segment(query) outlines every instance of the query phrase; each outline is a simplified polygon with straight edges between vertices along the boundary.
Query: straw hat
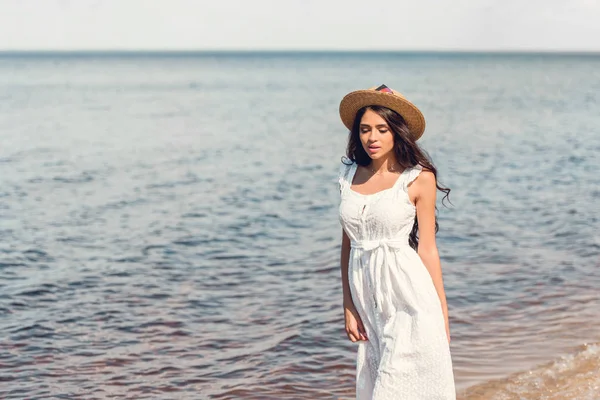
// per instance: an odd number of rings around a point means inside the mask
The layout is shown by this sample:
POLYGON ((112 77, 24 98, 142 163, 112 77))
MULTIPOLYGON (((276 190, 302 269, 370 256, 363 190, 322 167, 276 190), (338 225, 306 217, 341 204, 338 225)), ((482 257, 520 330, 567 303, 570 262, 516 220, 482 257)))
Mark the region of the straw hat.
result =
POLYGON ((405 98, 401 93, 389 88, 385 84, 378 87, 374 87, 364 90, 353 91, 345 96, 340 103, 339 110, 343 124, 351 131, 357 111, 365 106, 376 105, 386 107, 400 114, 405 120, 412 135, 415 140, 419 139, 422 135, 425 129, 425 120, 423 115, 419 109, 405 98))

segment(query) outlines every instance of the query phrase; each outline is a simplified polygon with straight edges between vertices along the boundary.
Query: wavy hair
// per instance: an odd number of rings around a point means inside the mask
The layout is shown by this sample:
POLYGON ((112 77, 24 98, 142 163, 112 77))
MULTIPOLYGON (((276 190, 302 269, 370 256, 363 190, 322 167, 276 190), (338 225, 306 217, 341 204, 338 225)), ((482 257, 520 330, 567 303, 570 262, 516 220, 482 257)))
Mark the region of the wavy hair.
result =
MULTIPOLYGON (((394 142, 394 151, 396 159, 403 169, 410 168, 418 164, 430 171, 434 174, 436 181, 436 188, 445 193, 442 199, 442 204, 447 197, 449 202, 449 197, 450 189, 440 185, 437 178, 437 170, 427 153, 413 140, 407 125, 403 117, 396 112, 386 107, 373 105, 364 107, 359 110, 355 117, 352 129, 349 133, 346 156, 351 162, 355 162, 359 165, 366 166, 371 163, 371 159, 364 149, 360 140, 359 134, 360 122, 365 112, 369 109, 376 113, 385 120, 393 134, 394 142)), ((418 220, 416 214, 415 217, 413 227, 409 237, 409 244, 413 249, 417 250, 418 246, 418 220)), ((435 228, 435 234, 439 229, 439 225, 437 217, 437 207, 436 205, 435 228)))

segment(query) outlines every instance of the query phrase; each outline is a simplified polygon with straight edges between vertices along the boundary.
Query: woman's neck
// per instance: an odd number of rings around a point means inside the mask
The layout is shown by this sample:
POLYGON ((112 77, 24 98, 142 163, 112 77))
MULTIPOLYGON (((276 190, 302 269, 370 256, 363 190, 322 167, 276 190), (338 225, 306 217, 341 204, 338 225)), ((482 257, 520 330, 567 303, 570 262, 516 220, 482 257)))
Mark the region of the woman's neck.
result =
POLYGON ((381 174, 388 171, 399 171, 399 165, 395 158, 396 157, 391 156, 383 159, 375 159, 371 160, 370 168, 372 172, 377 174, 381 174))

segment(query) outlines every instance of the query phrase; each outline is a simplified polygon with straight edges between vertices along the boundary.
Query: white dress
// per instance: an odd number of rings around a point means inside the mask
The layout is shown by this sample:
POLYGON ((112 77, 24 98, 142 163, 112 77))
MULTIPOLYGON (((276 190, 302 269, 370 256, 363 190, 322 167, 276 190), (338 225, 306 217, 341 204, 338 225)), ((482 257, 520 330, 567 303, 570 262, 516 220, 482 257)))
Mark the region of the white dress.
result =
POLYGON ((340 223, 351 241, 348 270, 349 283, 352 299, 365 328, 368 341, 358 341, 356 365, 356 400, 448 400, 456 398, 451 356, 441 304, 430 275, 417 252, 408 244, 408 238, 413 226, 416 208, 409 199, 407 184, 415 179, 422 170, 420 165, 405 169, 391 188, 369 195, 360 194, 350 187, 357 168, 356 162, 348 166, 343 163, 340 167, 339 178, 341 200, 339 208, 340 223))

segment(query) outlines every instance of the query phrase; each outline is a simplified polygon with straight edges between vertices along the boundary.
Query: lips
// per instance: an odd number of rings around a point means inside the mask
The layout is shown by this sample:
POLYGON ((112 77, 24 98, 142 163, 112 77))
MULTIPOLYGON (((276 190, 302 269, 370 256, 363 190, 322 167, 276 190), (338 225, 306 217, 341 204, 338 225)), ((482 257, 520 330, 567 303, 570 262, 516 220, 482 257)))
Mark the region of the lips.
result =
POLYGON ((374 152, 380 149, 380 147, 373 146, 369 146, 369 150, 372 152, 374 152))

